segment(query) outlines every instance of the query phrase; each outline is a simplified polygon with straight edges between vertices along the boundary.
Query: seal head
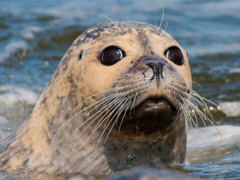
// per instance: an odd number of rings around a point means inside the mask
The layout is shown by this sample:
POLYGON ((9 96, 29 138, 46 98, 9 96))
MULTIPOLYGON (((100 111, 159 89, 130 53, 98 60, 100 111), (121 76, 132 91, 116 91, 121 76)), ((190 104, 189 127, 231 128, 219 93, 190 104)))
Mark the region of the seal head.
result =
POLYGON ((87 30, 75 40, 62 59, 51 80, 42 94, 30 118, 2 148, 0 156, 0 165, 2 169, 10 171, 40 171, 52 173, 76 173, 91 174, 97 176, 109 175, 115 171, 121 170, 136 166, 160 167, 167 164, 182 163, 185 157, 186 143, 185 120, 183 114, 183 108, 187 108, 188 95, 191 88, 191 74, 186 52, 169 34, 155 26, 143 23, 127 22, 112 22, 98 25, 87 30))

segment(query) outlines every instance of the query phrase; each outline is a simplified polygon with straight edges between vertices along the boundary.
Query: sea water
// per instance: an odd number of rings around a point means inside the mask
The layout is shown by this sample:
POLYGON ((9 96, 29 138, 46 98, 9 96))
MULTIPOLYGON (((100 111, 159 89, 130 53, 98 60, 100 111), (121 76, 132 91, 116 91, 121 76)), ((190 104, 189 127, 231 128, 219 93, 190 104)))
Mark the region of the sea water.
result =
POLYGON ((217 104, 217 106, 210 105, 214 120, 215 127, 208 123, 206 128, 199 121, 199 127, 188 131, 188 150, 185 165, 181 172, 205 179, 240 179, 240 12, 240 0, 171 0, 134 0, 130 1, 124 0, 113 1, 109 0, 93 0, 89 1, 67 0, 44 0, 38 1, 0 0, 0 140, 12 133, 28 118, 37 100, 56 68, 61 58, 73 40, 89 26, 108 21, 138 21, 145 22, 159 26, 174 36, 184 49, 188 51, 190 64, 192 69, 194 84, 193 88, 203 96, 217 104), (222 109, 223 113, 218 109, 222 109))

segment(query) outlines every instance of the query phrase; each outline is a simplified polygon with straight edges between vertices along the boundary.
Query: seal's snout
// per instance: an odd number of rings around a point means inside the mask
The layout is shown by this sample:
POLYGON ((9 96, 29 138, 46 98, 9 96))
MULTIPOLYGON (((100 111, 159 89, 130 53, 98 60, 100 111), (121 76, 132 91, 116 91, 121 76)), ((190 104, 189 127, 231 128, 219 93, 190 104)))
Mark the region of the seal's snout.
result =
MULTIPOLYGON (((179 90, 174 85, 174 83, 178 83, 182 81, 181 77, 179 73, 174 66, 162 57, 154 56, 142 56, 136 63, 133 67, 138 71, 131 71, 134 72, 140 72, 145 85, 142 88, 145 90, 142 92, 136 92, 138 99, 133 100, 133 105, 131 110, 127 111, 126 116, 121 124, 121 128, 122 132, 134 133, 137 126, 137 131, 146 134, 152 134, 158 132, 166 130, 172 126, 179 119, 178 117, 179 107, 178 102, 179 96, 179 90)), ((180 87, 185 88, 185 86, 180 84, 176 84, 180 87)), ((140 79, 136 78, 136 82, 140 79)))

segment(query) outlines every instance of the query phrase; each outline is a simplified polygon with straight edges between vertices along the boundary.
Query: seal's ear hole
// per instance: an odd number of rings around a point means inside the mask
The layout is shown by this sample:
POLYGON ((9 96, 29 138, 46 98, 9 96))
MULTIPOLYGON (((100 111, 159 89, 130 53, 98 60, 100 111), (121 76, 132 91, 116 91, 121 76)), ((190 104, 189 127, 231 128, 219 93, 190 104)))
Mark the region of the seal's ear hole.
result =
POLYGON ((169 47, 169 48, 165 50, 164 54, 167 58, 173 62, 178 65, 182 65, 184 64, 184 60, 183 55, 180 49, 181 48, 179 48, 176 46, 173 46, 169 47))
POLYGON ((78 60, 81 60, 82 59, 83 51, 80 51, 79 55, 78 60))
POLYGON ((102 52, 99 59, 100 59, 100 60, 103 65, 110 66, 116 63, 126 56, 125 52, 120 48, 116 46, 110 46, 106 48, 102 51, 102 52))

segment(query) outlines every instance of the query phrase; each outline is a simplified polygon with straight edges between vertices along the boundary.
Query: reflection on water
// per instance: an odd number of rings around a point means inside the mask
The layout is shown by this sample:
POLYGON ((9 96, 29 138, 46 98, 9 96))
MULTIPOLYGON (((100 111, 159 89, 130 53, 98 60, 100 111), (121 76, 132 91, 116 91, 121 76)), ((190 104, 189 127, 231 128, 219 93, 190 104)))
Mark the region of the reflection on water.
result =
POLYGON ((27 119, 37 99, 56 68, 59 60, 73 40, 84 30, 92 24, 112 20, 122 20, 141 21, 153 24, 159 25, 162 17, 162 11, 164 7, 165 13, 162 27, 175 37, 188 52, 194 80, 201 85, 194 85, 195 90, 205 97, 220 105, 229 117, 227 117, 216 109, 213 109, 214 121, 215 125, 232 125, 218 127, 220 133, 214 128, 207 128, 190 131, 188 142, 188 164, 183 168, 191 174, 198 177, 218 179, 240 179, 240 153, 239 133, 240 117, 239 113, 240 105, 240 38, 239 34, 240 22, 240 2, 235 0, 204 1, 176 0, 171 1, 163 0, 135 0, 131 1, 121 0, 117 1, 105 0, 80 1, 54 0, 50 2, 46 0, 40 2, 27 0, 23 1, 12 0, 14 1, 0 1, 0 129, 0 139, 4 138, 16 129, 23 121, 27 119))

